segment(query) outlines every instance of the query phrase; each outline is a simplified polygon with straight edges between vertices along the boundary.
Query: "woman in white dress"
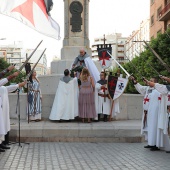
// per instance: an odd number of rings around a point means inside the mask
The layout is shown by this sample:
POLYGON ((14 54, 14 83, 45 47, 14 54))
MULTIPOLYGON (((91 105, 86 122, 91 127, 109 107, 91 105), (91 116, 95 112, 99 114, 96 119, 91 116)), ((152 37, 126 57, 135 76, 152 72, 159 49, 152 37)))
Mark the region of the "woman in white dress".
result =
POLYGON ((40 121, 41 119, 42 106, 41 103, 42 98, 40 86, 40 83, 36 76, 36 71, 34 71, 32 75, 32 79, 29 84, 28 89, 28 101, 27 114, 29 114, 29 120, 32 121, 40 121))

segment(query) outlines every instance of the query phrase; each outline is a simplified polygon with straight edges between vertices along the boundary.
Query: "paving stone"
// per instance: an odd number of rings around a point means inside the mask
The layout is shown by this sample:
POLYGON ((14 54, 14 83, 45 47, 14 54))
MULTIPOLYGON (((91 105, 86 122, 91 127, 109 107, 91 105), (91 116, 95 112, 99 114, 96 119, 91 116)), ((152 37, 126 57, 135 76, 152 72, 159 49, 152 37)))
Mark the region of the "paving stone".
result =
POLYGON ((0 154, 0 170, 36 170, 71 170, 89 170, 113 170, 148 170, 170 170, 170 154, 165 153, 164 151, 152 152, 142 147, 147 144, 143 143, 62 143, 30 143, 30 145, 24 145, 21 149, 17 144, 11 145, 10 151, 6 152, 0 154))

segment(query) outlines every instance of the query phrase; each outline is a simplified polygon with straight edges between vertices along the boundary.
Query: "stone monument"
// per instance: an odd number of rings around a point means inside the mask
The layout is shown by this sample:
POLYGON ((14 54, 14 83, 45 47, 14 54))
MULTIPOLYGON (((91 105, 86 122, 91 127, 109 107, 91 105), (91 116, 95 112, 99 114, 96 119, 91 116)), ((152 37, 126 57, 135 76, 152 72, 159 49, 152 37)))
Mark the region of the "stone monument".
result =
POLYGON ((91 55, 91 50, 89 46, 89 0, 64 0, 64 34, 63 47, 61 50, 61 60, 51 62, 51 74, 63 74, 64 69, 66 68, 70 69, 71 65, 76 57, 78 56, 80 49, 84 48, 86 52, 90 55, 91 55))

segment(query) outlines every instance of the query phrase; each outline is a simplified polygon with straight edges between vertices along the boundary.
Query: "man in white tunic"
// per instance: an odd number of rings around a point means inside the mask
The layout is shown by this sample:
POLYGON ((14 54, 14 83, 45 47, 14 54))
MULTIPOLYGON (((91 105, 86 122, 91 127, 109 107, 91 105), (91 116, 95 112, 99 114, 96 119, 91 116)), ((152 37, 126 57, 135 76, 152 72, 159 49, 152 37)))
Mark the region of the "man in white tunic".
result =
MULTIPOLYGON (((143 86, 138 83, 137 82, 134 78, 135 77, 131 77, 134 83, 134 85, 136 89, 140 94, 144 95, 143 106, 142 124, 141 129, 141 134, 143 134, 145 135, 145 139, 148 141, 148 145, 144 147, 147 148, 151 148, 152 152, 154 150, 158 150, 157 146, 156 148, 157 132, 158 112, 159 107, 160 93, 154 88, 150 86, 143 86)), ((155 78, 151 78, 150 81, 153 82, 157 82, 157 79, 155 78)))
POLYGON ((9 108, 9 104, 8 93, 15 91, 18 87, 23 87, 26 83, 27 82, 23 82, 16 85, 4 86, 2 86, 0 88, 0 122, 1 126, 0 131, 0 138, 1 142, 0 147, 2 149, 11 149, 8 147, 1 143, 4 139, 4 135, 6 135, 10 130, 10 121, 9 108))
MULTIPOLYGON (((12 65, 10 66, 6 69, 1 72, 0 75, 0 87, 4 85, 9 81, 19 75, 19 72, 16 72, 6 78, 3 78, 5 75, 5 74, 14 69, 14 66, 12 65), (2 77, 3 79, 1 79, 2 77)), ((0 144, 1 144, 8 135, 6 134, 4 138, 4 132, 3 134, 5 127, 5 125, 3 119, 2 115, 3 117, 2 106, 2 99, 0 96, 0 144)), ((0 147, 0 152, 4 152, 6 150, 1 149, 4 148, 5 149, 9 148, 2 145, 0 145, 1 147, 3 148, 1 148, 0 147)))
POLYGON ((106 74, 105 72, 101 72, 100 75, 100 79, 95 85, 95 102, 96 112, 98 115, 98 120, 99 122, 102 114, 104 115, 103 117, 103 121, 106 122, 107 122, 107 118, 111 113, 111 117, 114 116, 115 116, 115 112, 118 112, 119 113, 119 102, 115 102, 113 108, 111 112, 111 107, 112 101, 110 97, 107 89, 107 85, 106 74), (117 108, 115 111, 115 107, 117 108), (118 111, 116 111, 117 109, 118 111))
POLYGON ((71 78, 70 75, 69 71, 67 68, 64 72, 64 77, 61 78, 59 82, 58 88, 56 92, 55 98, 53 104, 49 118, 51 120, 71 120, 78 116, 78 85, 77 78, 71 78))
MULTIPOLYGON (((161 94, 161 98, 159 111, 158 120, 157 138, 157 142, 156 146, 167 151, 167 153, 170 153, 170 142, 168 134, 168 128, 170 113, 169 114, 170 108, 170 86, 168 85, 164 85, 157 83, 155 83, 148 81, 148 84, 150 84, 150 86, 155 87, 161 94)), ((170 83, 170 79, 167 77, 162 76, 161 78, 164 80, 165 80, 170 83)))

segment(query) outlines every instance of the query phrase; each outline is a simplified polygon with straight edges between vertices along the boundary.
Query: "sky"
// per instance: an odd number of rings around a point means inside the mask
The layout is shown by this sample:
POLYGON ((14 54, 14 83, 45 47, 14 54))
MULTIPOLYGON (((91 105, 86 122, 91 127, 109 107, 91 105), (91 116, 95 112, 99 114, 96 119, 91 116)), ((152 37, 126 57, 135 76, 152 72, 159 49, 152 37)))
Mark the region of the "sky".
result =
MULTIPOLYGON (((142 20, 146 20, 149 16, 150 8, 150 0, 90 0, 89 7, 89 34, 90 44, 94 43, 94 38, 102 36, 105 34, 109 34, 117 32, 118 33, 122 33, 123 36, 128 37, 133 31, 138 29, 142 20)), ((49 67, 51 62, 54 55, 60 57, 60 49, 61 51, 64 35, 64 0, 53 0, 54 5, 51 14, 52 18, 58 22, 60 26, 60 33, 61 39, 57 40, 43 35, 30 28, 16 20, 12 18, 0 14, 0 38, 6 38, 6 40, 1 40, 0 45, 5 44, 13 43, 15 41, 23 41, 24 48, 35 48, 38 43, 43 39, 40 49, 48 48, 46 52, 47 58, 47 62, 49 67)))

